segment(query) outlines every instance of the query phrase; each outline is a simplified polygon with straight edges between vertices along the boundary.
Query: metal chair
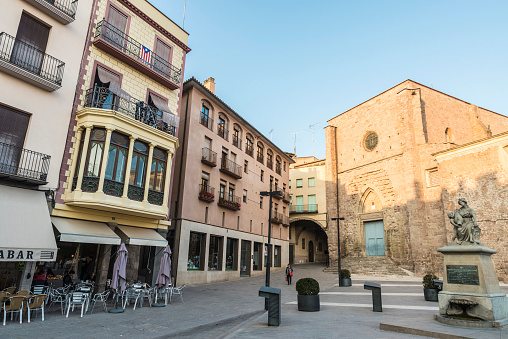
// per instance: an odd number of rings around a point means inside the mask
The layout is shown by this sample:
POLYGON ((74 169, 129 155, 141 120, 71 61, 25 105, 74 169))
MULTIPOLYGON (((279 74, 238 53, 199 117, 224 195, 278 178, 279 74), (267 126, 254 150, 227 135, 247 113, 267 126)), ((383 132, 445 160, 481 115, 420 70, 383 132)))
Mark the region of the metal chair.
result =
POLYGON ((16 295, 23 296, 25 297, 29 295, 29 291, 27 290, 21 290, 17 292, 16 295))
POLYGON ((5 326, 6 322, 6 317, 7 313, 11 313, 11 322, 13 319, 13 315, 15 312, 19 312, 20 324, 22 324, 22 315, 23 305, 25 298, 26 297, 22 296, 14 295, 15 296, 8 297, 4 299, 3 306, 4 319, 3 320, 3 326, 5 326), (11 303, 7 304, 7 302, 8 301, 11 303))
POLYGON ((5 291, 9 293, 9 294, 13 294, 15 292, 16 288, 16 286, 13 286, 9 287, 3 290, 5 291))
POLYGON ((183 291, 185 287, 185 284, 178 287, 174 287, 172 290, 172 295, 170 301, 171 302, 172 297, 176 295, 180 296, 180 299, 182 303, 183 301, 183 291))
POLYGON ((122 295, 123 303, 123 309, 125 309, 126 305, 130 303, 133 299, 134 301, 134 305, 133 310, 137 309, 136 308, 137 303, 142 294, 143 293, 141 289, 131 287, 125 290, 123 296, 122 295))
POLYGON ((87 297, 85 293, 81 292, 72 292, 74 293, 70 293, 67 303, 67 307, 66 318, 68 318, 69 312, 72 306, 72 310, 74 311, 75 306, 80 306, 81 308, 81 317, 83 317, 84 312, 86 308, 87 301, 87 297))
POLYGON ((67 300, 67 294, 66 290, 62 288, 63 289, 58 288, 60 289, 53 289, 51 292, 50 296, 51 300, 48 310, 49 311, 54 303, 59 303, 61 307, 61 313, 63 316, 64 312, 64 305, 66 304, 67 300))
POLYGON ((96 303, 97 302, 102 302, 105 312, 107 312, 107 307, 106 303, 110 293, 110 290, 107 290, 101 293, 97 293, 93 296, 92 301, 92 307, 91 312, 92 314, 96 303))
POLYGON ((42 321, 44 321, 44 310, 45 300, 47 296, 46 294, 38 294, 31 298, 26 303, 27 307, 28 319, 28 323, 30 323, 31 317, 31 311, 36 311, 36 318, 37 316, 38 310, 42 310, 42 321))
POLYGON ((31 289, 33 290, 32 294, 35 295, 42 294, 46 294, 45 291, 46 293, 47 286, 41 285, 36 285, 31 289))

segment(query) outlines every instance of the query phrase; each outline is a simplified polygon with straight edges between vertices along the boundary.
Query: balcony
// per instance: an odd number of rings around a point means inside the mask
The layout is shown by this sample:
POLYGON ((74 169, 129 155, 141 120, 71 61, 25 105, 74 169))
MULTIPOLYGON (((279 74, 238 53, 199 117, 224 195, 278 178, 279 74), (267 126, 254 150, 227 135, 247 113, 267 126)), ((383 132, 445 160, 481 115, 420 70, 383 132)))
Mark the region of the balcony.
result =
POLYGON ((162 58, 153 51, 151 51, 147 62, 141 58, 142 45, 103 19, 102 21, 97 24, 93 44, 97 47, 116 57, 145 75, 162 84, 172 90, 178 89, 181 81, 181 69, 177 68, 162 58))
POLYGON ((200 122, 202 125, 206 127, 210 130, 212 130, 213 123, 213 119, 208 116, 209 115, 203 115, 205 114, 201 113, 200 122))
POLYGON ((224 193, 224 198, 219 198, 218 203, 219 206, 233 210, 240 210, 241 204, 240 205, 241 198, 237 196, 228 194, 229 193, 224 193))
POLYGON ((268 157, 266 164, 266 165, 269 169, 273 169, 273 160, 272 160, 269 158, 268 157))
POLYGON ((316 204, 310 204, 308 205, 291 205, 290 208, 290 214, 307 213, 317 213, 318 211, 318 205, 316 204))
POLYGON ((241 149, 241 146, 242 142, 238 136, 239 135, 233 135, 232 138, 232 142, 235 147, 236 145, 236 147, 241 149))
POLYGON ((264 161, 264 159, 263 154, 259 154, 258 152, 257 157, 257 161, 261 163, 265 162, 264 161))
POLYGON ((283 217, 282 213, 278 213, 275 209, 274 211, 273 209, 271 217, 271 222, 275 224, 282 224, 283 218, 283 217))
POLYGON ((217 153, 207 148, 203 148, 202 151, 202 155, 201 162, 209 166, 213 167, 217 166, 217 153))
POLYGON ((245 153, 252 157, 253 157, 253 145, 251 144, 246 144, 245 153))
POLYGON ((287 192, 283 191, 282 200, 287 203, 291 202, 290 201, 290 196, 289 192, 287 192))
POLYGON ((199 200, 201 200, 207 202, 213 202, 214 200, 214 188, 208 185, 206 185, 200 184, 199 187, 200 187, 199 192, 199 197, 198 195, 199 200))
POLYGON ((223 157, 221 160, 221 166, 220 171, 236 179, 238 179, 242 178, 242 167, 231 160, 228 159, 223 157))
POLYGON ((15 38, 4 32, 0 33, 0 70, 22 80, 32 84, 47 91, 53 91, 61 87, 65 64, 61 61, 32 46, 27 43, 15 38))
POLYGON ((221 137, 226 140, 228 140, 228 131, 224 124, 218 124, 217 127, 217 134, 221 137))
POLYGON ((117 111, 149 126, 167 133, 173 136, 176 136, 175 126, 178 126, 178 117, 161 111, 155 107, 148 105, 142 101, 134 99, 128 94, 122 90, 121 92, 115 93, 105 87, 95 87, 87 90, 85 96, 84 107, 105 109, 117 111), (167 114, 169 118, 171 125, 163 121, 163 114, 167 114))
POLYGON ((77 8, 78 0, 25 0, 25 1, 53 18, 63 24, 68 24, 74 21, 77 8))
POLYGON ((290 225, 289 216, 283 215, 282 221, 282 225, 284 226, 288 226, 290 225))
POLYGON ((47 184, 47 176, 51 157, 48 155, 28 150, 4 143, 0 143, 0 178, 6 178, 4 180, 20 182, 33 185, 43 185, 47 184))

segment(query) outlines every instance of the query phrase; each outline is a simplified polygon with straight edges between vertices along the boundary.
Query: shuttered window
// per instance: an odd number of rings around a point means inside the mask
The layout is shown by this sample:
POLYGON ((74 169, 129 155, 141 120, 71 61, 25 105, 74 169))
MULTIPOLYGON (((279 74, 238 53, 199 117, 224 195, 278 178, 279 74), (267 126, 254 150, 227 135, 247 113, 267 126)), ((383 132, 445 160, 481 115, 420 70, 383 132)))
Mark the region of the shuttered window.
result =
POLYGON ((171 49, 168 45, 161 41, 162 40, 156 39, 155 54, 152 58, 153 69, 165 76, 170 76, 170 72, 169 63, 171 49))
POLYGON ((112 25, 123 33, 125 33, 127 25, 128 17, 113 6, 109 7, 108 17, 107 19, 108 23, 112 25))
POLYGON ((23 13, 20 20, 17 33, 16 38, 32 46, 41 51, 45 51, 46 49, 49 33, 50 28, 28 15, 23 13))
POLYGON ((427 187, 430 187, 439 186, 440 184, 438 169, 437 167, 435 168, 429 169, 426 171, 427 181, 427 187))
POLYGON ((26 134, 30 117, 29 115, 9 108, 4 106, 0 106, 0 142, 22 148, 23 147, 26 134))

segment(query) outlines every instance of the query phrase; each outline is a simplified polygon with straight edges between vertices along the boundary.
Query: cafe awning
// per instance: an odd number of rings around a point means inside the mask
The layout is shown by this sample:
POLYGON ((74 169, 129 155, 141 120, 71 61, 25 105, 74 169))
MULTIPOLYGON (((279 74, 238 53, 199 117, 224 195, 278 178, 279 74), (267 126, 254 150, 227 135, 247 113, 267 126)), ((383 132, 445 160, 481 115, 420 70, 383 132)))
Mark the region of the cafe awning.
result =
POLYGON ((119 225, 116 229, 117 232, 125 243, 128 244, 134 245, 151 246, 164 247, 168 244, 167 240, 154 230, 152 229, 119 225))
POLYGON ((52 217, 51 220, 58 233, 57 239, 61 241, 68 242, 86 243, 101 244, 118 245, 121 243, 121 239, 104 223, 57 217, 52 217))
POLYGON ((52 228, 48 206, 45 193, 41 191, 12 187, 0 185, 0 261, 56 261, 57 248, 52 228))

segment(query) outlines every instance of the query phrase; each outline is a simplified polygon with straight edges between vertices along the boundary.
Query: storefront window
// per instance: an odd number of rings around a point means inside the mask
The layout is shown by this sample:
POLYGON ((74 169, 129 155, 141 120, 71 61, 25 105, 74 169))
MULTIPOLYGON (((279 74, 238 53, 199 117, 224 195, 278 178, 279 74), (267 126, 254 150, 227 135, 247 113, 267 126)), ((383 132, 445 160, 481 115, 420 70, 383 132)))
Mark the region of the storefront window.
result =
POLYGON ((274 267, 281 267, 281 246, 274 246, 274 267))
POLYGON ((203 253, 202 248, 204 244, 203 238, 204 234, 191 232, 190 235, 189 245, 188 258, 188 263, 187 270, 203 270, 203 265, 202 267, 203 259, 203 253))
POLYGON ((210 236, 209 252, 208 269, 211 270, 222 270, 222 258, 221 243, 223 238, 222 237, 214 236, 210 236))
POLYGON ((237 239, 227 238, 226 255, 226 270, 237 270, 237 252, 238 241, 237 239))
POLYGON ((253 270, 262 270, 261 263, 262 247, 261 249, 262 245, 263 244, 255 242, 254 245, 253 264, 253 270))

